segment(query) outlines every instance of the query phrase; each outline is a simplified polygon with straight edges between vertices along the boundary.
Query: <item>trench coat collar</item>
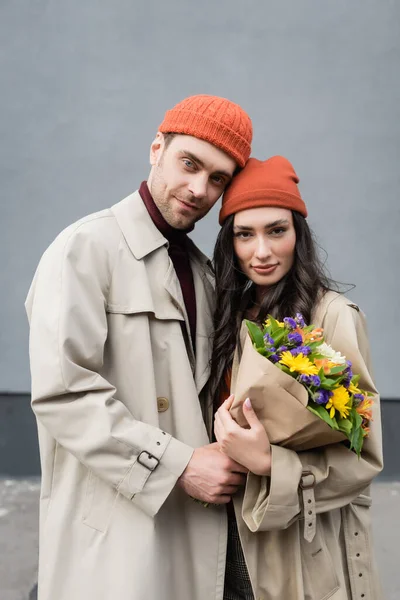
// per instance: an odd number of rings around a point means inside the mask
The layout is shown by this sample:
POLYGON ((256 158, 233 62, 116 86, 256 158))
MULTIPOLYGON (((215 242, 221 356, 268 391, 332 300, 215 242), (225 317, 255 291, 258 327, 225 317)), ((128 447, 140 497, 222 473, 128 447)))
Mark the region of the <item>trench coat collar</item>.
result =
MULTIPOLYGON (((116 204, 111 209, 129 247, 136 259, 141 260, 149 254, 164 245, 168 246, 168 241, 157 228, 153 222, 141 197, 138 190, 116 204)), ((195 245, 189 237, 189 247, 190 253, 194 255, 197 261, 210 269, 210 260, 195 245)))
POLYGON ((111 210, 115 217, 129 247, 136 259, 140 260, 155 250, 164 245, 168 244, 167 240, 160 232, 154 224, 148 212, 138 191, 136 191, 118 203, 112 206, 111 210))

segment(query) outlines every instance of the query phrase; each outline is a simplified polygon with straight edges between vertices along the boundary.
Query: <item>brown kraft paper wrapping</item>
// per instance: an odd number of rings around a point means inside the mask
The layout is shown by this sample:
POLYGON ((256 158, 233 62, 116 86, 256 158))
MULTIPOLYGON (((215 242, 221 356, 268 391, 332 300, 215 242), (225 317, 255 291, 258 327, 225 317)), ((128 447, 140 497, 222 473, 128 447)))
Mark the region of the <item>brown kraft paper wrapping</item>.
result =
POLYGON ((247 396, 251 400, 253 408, 265 428, 271 443, 280 445, 296 451, 306 450, 342 441, 347 438, 342 433, 332 429, 322 420, 307 409, 308 395, 306 388, 288 374, 282 371, 266 358, 256 351, 249 336, 247 334, 237 374, 236 381, 232 381, 232 387, 231 391, 235 396, 233 404, 230 410, 233 418, 243 427, 248 426, 242 411, 242 405, 247 396))

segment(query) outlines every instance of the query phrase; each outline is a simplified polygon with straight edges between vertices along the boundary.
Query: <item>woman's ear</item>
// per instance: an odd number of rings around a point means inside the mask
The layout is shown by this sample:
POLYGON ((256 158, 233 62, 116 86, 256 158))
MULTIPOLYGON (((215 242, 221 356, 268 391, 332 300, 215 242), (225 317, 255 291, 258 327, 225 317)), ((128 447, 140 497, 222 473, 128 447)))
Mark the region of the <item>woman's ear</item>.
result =
POLYGON ((156 136, 151 145, 150 150, 150 162, 151 166, 156 166, 158 163, 163 152, 165 143, 163 134, 161 132, 157 132, 156 136))

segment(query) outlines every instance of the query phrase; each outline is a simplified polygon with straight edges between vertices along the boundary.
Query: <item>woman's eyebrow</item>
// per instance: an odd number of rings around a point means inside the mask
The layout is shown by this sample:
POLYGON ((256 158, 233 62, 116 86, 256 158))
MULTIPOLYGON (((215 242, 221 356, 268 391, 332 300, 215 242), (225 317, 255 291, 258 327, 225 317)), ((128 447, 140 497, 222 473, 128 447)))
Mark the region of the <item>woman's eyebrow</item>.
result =
POLYGON ((239 225, 235 225, 234 228, 234 230, 247 231, 251 231, 253 228, 251 226, 239 225))
POLYGON ((279 225, 288 225, 289 223, 290 222, 286 219, 279 219, 277 220, 265 225, 265 228, 269 228, 278 226, 279 225))
MULTIPOLYGON (((281 225, 288 225, 289 221, 286 219, 279 219, 277 220, 272 222, 265 225, 264 227, 265 229, 275 227, 281 225)), ((253 228, 252 226, 244 225, 235 225, 234 228, 235 230, 248 231, 252 230, 253 228)))

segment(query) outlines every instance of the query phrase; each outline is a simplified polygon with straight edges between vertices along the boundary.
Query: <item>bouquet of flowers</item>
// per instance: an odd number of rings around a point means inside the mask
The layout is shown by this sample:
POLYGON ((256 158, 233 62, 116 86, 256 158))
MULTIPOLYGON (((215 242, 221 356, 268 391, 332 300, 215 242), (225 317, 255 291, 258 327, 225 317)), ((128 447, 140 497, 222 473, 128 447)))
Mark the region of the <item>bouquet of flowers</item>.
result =
POLYGON ((368 435, 372 403, 371 395, 358 387, 359 375, 353 373, 351 362, 325 342, 322 329, 306 325, 301 314, 297 314, 295 318, 287 317, 281 322, 270 316, 261 328, 251 321, 246 321, 248 333, 240 363, 235 390, 235 400, 231 409, 232 415, 240 425, 247 425, 240 406, 246 397, 250 397, 254 409, 263 423, 272 443, 278 443, 297 451, 309 449, 347 439, 350 448, 360 455, 364 438, 368 435))

